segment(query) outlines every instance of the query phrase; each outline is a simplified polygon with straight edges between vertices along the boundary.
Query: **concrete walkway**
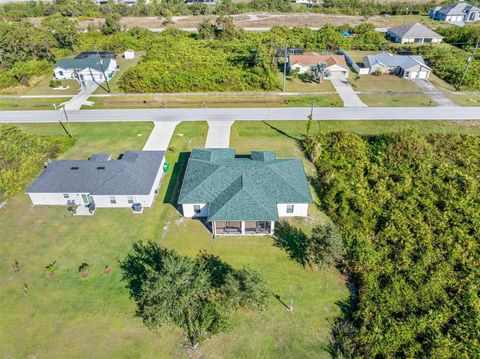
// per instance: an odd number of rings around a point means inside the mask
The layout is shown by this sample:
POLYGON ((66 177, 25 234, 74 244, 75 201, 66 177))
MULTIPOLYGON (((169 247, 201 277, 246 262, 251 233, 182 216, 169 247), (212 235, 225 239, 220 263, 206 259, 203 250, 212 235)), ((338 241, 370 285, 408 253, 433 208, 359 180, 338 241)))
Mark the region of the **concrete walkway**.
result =
POLYGON ((176 127, 179 121, 154 121, 154 127, 147 141, 144 146, 143 150, 150 151, 167 151, 169 143, 176 127))
POLYGON ((209 127, 205 147, 208 148, 228 148, 230 140, 230 133, 231 127, 234 121, 208 121, 208 125, 209 127))
POLYGON ((70 100, 64 103, 65 109, 68 110, 79 110, 84 105, 90 105, 92 104, 88 99, 99 86, 99 85, 93 82, 87 82, 85 87, 82 87, 81 91, 77 95, 73 96, 70 100))
POLYGON ((367 105, 363 103, 359 97, 352 88, 348 82, 344 80, 333 79, 330 81, 343 101, 345 107, 367 107, 367 105))
POLYGON ((446 97, 444 93, 437 89, 430 81, 421 79, 413 79, 414 83, 423 91, 423 93, 430 97, 438 106, 443 107, 449 106, 447 107, 453 107, 458 106, 453 101, 446 97))

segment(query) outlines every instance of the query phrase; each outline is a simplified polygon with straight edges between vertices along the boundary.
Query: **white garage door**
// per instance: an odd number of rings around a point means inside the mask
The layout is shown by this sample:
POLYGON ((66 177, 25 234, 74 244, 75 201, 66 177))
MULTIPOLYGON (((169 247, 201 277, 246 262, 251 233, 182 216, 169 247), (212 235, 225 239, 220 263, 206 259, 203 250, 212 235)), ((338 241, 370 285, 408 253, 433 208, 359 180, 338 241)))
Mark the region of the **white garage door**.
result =
POLYGON ((331 71, 328 78, 331 79, 345 80, 346 78, 346 72, 342 71, 331 71))
POLYGON ((421 71, 420 73, 419 71, 419 74, 418 78, 422 79, 426 79, 427 77, 427 72, 423 71, 421 71))

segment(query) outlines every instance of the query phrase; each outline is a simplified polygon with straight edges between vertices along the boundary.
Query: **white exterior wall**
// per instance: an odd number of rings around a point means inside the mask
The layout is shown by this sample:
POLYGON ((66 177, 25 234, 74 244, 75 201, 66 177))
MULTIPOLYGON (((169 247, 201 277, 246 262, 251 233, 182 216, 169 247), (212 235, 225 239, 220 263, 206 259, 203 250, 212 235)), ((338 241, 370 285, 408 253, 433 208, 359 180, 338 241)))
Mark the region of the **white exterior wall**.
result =
POLYGON ((308 66, 304 66, 299 64, 295 64, 291 66, 291 71, 298 70, 298 73, 301 74, 307 73, 310 69, 310 67, 308 66))
POLYGON ((69 69, 65 69, 58 67, 57 66, 54 70, 54 74, 55 78, 60 80, 65 79, 71 79, 75 78, 75 75, 73 70, 69 69))
POLYGON ((64 198, 63 193, 28 193, 33 205, 67 205, 68 200, 74 200, 77 205, 85 204, 82 199, 81 194, 67 193, 69 196, 69 198, 64 198))
POLYGON ((125 51, 123 55, 125 59, 134 59, 135 57, 134 51, 132 50, 129 50, 125 51))
MULTIPOLYGON (((415 43, 415 38, 402 38, 401 41, 402 44, 409 43, 415 43)), ((431 44, 440 43, 442 40, 443 39, 432 38, 431 44)), ((426 39, 422 39, 422 41, 417 43, 418 44, 423 44, 421 43, 430 44, 428 43, 423 41, 426 39)))
POLYGON ((194 217, 207 217, 208 215, 208 204, 202 203, 198 203, 196 204, 182 204, 182 211, 184 216, 187 217, 193 218, 194 217), (194 205, 200 205, 200 213, 196 214, 195 213, 194 209, 194 205))
POLYGON ((306 217, 308 214, 308 203, 290 203, 288 204, 277 204, 277 209, 279 217, 291 217, 295 216, 306 217), (294 209, 293 213, 287 213, 287 205, 294 205, 294 209))

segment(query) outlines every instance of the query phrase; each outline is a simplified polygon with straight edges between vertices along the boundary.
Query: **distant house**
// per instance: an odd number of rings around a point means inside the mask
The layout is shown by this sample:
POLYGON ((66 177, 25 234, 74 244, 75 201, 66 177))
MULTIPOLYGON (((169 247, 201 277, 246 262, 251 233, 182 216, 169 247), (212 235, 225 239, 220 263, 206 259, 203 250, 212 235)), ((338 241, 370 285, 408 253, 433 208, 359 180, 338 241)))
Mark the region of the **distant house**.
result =
POLYGON ((388 39, 394 42, 403 44, 407 43, 424 44, 433 44, 442 42, 443 37, 425 26, 419 23, 414 23, 416 24, 411 24, 394 27, 388 29, 386 35, 388 39))
POLYGON ((480 8, 474 6, 464 2, 460 2, 455 4, 444 6, 438 6, 430 10, 429 15, 432 19, 441 21, 457 23, 471 22, 480 21, 480 8))
POLYGON ((394 55, 387 52, 382 52, 375 55, 368 55, 363 58, 363 68, 367 70, 370 74, 375 72, 388 73, 394 74, 403 78, 414 79, 418 78, 421 79, 428 79, 432 69, 426 65, 422 57, 417 55, 394 55))
POLYGON ((96 82, 105 82, 110 80, 115 74, 117 70, 117 63, 114 57, 109 53, 89 53, 85 56, 78 56, 72 59, 61 59, 56 62, 54 70, 54 75, 56 79, 75 79, 82 83, 93 81, 96 82))
POLYGON ((33 205, 70 205, 75 204, 79 206, 79 213, 88 209, 93 210, 98 207, 116 208, 127 207, 151 207, 153 203, 163 172, 162 167, 164 160, 164 151, 128 151, 120 159, 111 160, 109 154, 95 154, 87 160, 55 160, 48 164, 44 170, 27 191, 33 205))
POLYGON ((301 55, 289 55, 288 62, 289 71, 299 70, 297 71, 302 74, 312 71, 315 66, 322 64, 326 65, 327 73, 324 79, 346 79, 349 74, 349 68, 343 55, 322 55, 315 52, 308 52, 301 55))
POLYGON ((217 3, 217 0, 185 0, 185 3, 188 4, 201 3, 209 5, 213 5, 217 3))
POLYGON ((194 217, 206 220, 211 226, 213 235, 273 234, 275 222, 281 217, 299 216, 304 218, 308 213, 308 205, 312 200, 302 161, 298 159, 278 159, 274 151, 252 151, 250 157, 236 157, 234 148, 226 149, 194 149, 190 156, 180 192, 178 202, 182 207, 183 215, 187 217, 194 217))

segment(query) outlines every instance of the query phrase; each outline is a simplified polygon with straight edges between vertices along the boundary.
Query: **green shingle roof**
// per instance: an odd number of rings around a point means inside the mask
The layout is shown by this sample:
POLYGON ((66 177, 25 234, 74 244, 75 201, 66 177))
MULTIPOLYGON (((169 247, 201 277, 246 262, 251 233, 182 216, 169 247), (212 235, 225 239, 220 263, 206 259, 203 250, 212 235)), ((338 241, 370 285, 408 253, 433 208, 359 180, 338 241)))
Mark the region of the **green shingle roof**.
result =
POLYGON ((108 68, 112 59, 108 58, 102 58, 98 56, 94 55, 93 56, 89 56, 85 58, 61 59, 56 62, 56 67, 59 67, 63 69, 71 69, 80 70, 91 67, 89 68, 95 69, 102 72, 102 66, 99 61, 102 59, 104 71, 108 68))
POLYGON ((182 204, 203 203, 209 203, 209 211, 208 220, 278 220, 277 203, 310 203, 312 199, 302 162, 298 159, 277 159, 274 151, 253 151, 249 158, 241 158, 235 157, 235 149, 194 149, 189 160, 180 193, 178 203, 182 204))

